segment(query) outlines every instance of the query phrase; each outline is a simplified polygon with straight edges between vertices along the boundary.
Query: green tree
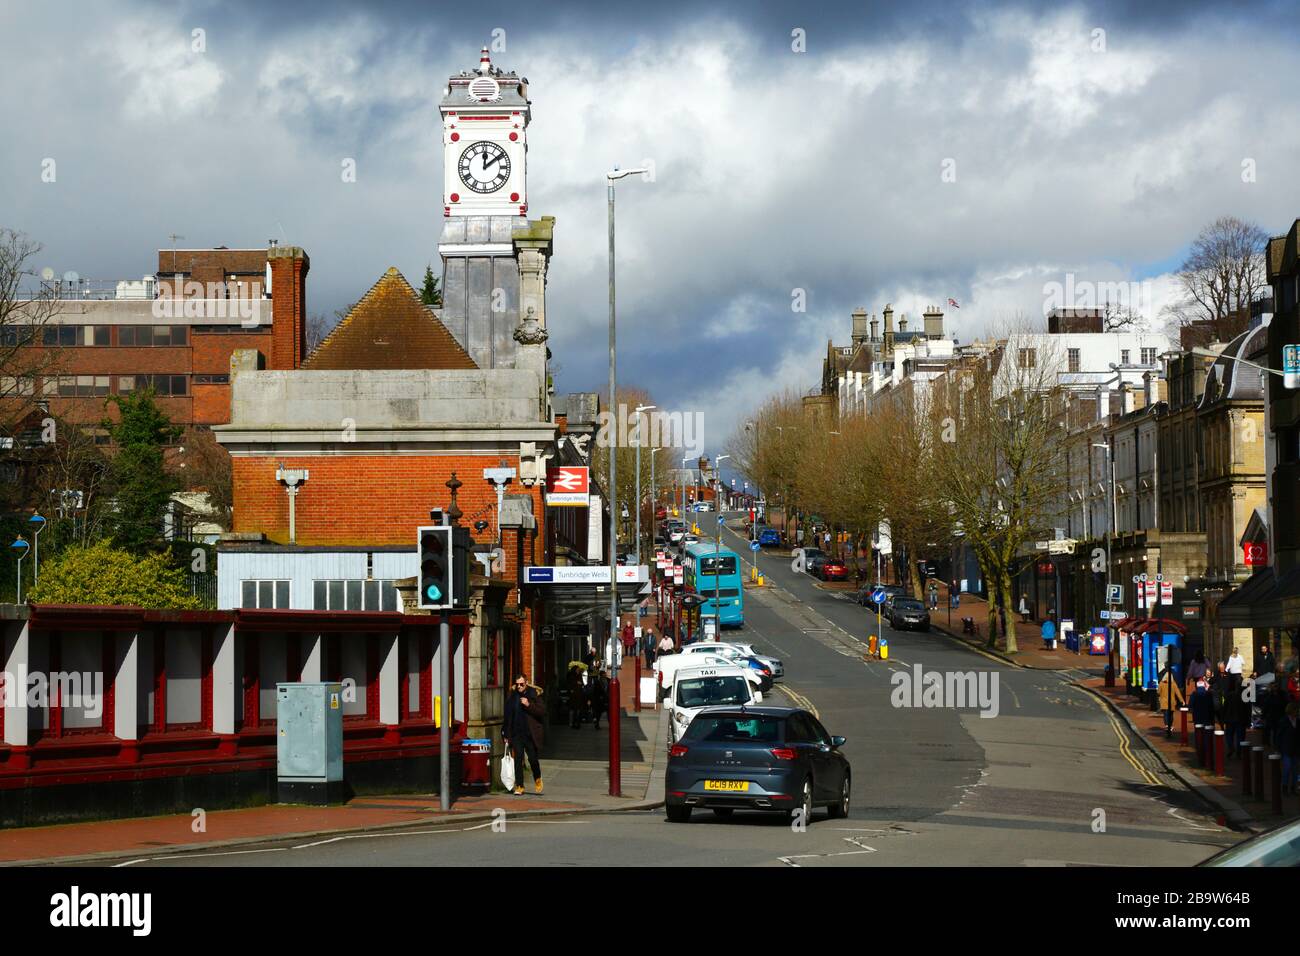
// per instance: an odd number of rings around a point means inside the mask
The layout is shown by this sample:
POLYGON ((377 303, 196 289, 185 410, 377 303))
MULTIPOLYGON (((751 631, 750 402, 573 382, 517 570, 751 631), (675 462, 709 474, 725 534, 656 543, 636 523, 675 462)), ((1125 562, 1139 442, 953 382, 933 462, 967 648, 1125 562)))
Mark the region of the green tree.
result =
POLYGON ((189 594, 183 569, 174 566, 168 554, 161 552, 144 556, 114 548, 104 540, 87 546, 74 546, 65 549, 53 559, 42 564, 38 583, 27 596, 31 603, 130 606, 153 609, 199 609, 203 603, 189 594))
POLYGON ((163 446, 175 443, 181 432, 156 405, 152 389, 127 394, 111 396, 109 400, 120 412, 119 421, 104 421, 117 450, 109 465, 109 487, 115 506, 108 522, 112 541, 118 547, 137 553, 158 550, 162 544, 163 518, 172 494, 180 488, 180 482, 165 470, 163 446))
POLYGON ((427 306, 442 306, 442 294, 439 288, 440 280, 433 275, 431 264, 426 266, 420 297, 422 302, 427 306))

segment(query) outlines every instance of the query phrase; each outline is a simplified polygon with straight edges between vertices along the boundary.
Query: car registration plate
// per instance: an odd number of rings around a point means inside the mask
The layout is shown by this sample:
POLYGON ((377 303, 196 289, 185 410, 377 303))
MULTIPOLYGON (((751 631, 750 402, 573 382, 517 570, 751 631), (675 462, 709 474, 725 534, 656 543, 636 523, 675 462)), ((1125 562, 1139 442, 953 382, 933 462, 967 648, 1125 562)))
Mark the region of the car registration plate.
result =
POLYGON ((706 780, 703 788, 707 791, 738 792, 747 792, 749 785, 749 781, 706 780))

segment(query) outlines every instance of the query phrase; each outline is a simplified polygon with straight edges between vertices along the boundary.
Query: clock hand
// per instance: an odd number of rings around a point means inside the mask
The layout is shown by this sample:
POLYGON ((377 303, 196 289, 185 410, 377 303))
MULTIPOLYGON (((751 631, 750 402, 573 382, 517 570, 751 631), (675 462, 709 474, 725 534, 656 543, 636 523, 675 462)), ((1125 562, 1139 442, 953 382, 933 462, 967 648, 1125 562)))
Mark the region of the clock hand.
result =
POLYGON ((490 165, 498 163, 504 154, 499 153, 490 160, 484 158, 484 167, 485 171, 490 165))

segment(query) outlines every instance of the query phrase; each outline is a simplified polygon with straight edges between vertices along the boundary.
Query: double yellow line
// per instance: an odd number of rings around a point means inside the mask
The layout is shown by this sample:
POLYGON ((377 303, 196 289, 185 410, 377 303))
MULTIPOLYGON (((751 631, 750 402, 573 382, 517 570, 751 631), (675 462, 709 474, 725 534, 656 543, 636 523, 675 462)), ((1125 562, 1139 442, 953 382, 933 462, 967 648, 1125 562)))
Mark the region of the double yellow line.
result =
POLYGON ((1146 783, 1153 786, 1163 786, 1162 782, 1135 758, 1131 750, 1128 737, 1119 722, 1106 703, 1094 695, 1092 691, 1087 691, 1088 695, 1102 710, 1109 722, 1117 737, 1121 754, 1128 763, 1133 767, 1146 783))
POLYGON ((819 719, 820 715, 814 704, 805 696, 796 691, 787 684, 782 683, 780 689, 799 707, 809 712, 819 719))

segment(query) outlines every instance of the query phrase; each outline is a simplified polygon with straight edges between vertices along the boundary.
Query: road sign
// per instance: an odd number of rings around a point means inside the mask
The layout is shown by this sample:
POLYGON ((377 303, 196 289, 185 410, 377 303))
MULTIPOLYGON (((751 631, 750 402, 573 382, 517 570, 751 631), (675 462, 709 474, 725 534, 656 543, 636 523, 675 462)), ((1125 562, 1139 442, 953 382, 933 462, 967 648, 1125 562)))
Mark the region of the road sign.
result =
POLYGON ((1292 344, 1283 345, 1283 370, 1284 386, 1289 389, 1300 389, 1300 345, 1292 344))
POLYGON ((761 546, 757 540, 751 541, 749 547, 752 552, 758 552, 761 546))
POLYGON ((720 526, 724 524, 724 518, 720 513, 717 518, 717 524, 720 526))
POLYGON ((1117 605, 1123 603, 1123 588, 1121 584, 1111 584, 1107 586, 1107 604, 1113 604, 1117 605))
POLYGON ((1099 618, 1103 620, 1109 620, 1111 617, 1112 611, 1104 609, 1098 612, 1099 618))
POLYGON ((883 603, 886 593, 883 588, 874 589, 871 593, 871 600, 873 604, 879 605, 883 603))
POLYGON ((1173 605, 1173 583, 1162 581, 1159 582, 1160 592, 1160 603, 1166 605, 1173 605))
POLYGON ((1070 554, 1074 552, 1076 541, 1073 539, 1061 539, 1048 542, 1048 550, 1049 554, 1070 554))

